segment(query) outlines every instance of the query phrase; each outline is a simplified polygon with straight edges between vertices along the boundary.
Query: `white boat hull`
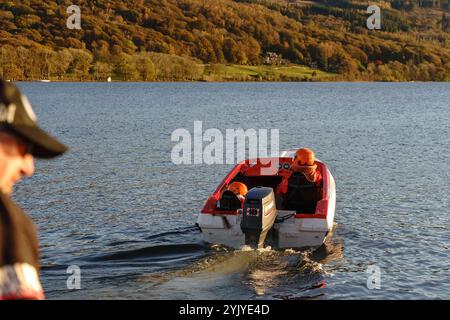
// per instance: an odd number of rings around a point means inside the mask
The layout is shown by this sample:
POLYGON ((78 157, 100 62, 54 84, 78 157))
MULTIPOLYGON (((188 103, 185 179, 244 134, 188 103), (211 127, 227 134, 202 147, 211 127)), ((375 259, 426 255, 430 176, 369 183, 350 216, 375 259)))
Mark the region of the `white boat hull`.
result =
MULTIPOLYGON (((328 233, 332 230, 333 224, 333 219, 320 219, 298 218, 293 217, 281 223, 275 223, 274 226, 276 238, 277 248, 281 249, 288 248, 317 247, 322 245, 325 240, 328 233)), ((245 245, 245 236, 240 227, 241 215, 222 215, 200 214, 197 222, 202 231, 203 239, 206 243, 221 244, 237 249, 245 245)), ((283 216, 291 214, 289 211, 283 211, 279 210, 277 214, 283 216)))

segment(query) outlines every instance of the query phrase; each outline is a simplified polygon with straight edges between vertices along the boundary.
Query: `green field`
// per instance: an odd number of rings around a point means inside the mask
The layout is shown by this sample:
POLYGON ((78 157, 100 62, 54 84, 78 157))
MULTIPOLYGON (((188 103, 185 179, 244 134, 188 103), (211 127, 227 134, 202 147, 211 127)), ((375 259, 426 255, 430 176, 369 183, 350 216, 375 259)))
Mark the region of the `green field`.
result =
POLYGON ((305 66, 297 65, 279 66, 265 65, 259 66, 237 65, 232 64, 228 65, 215 64, 213 65, 205 65, 204 79, 207 81, 240 81, 290 81, 317 81, 332 80, 332 78, 338 76, 337 74, 329 73, 316 69, 305 66))

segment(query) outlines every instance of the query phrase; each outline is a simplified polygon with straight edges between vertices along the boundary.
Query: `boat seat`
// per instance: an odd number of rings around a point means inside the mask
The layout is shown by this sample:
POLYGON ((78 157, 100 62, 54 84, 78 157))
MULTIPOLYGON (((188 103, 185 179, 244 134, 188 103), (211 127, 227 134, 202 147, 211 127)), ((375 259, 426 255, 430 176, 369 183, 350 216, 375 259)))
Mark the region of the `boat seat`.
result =
POLYGON ((232 211, 237 210, 242 208, 242 204, 237 195, 231 191, 227 190, 225 191, 224 191, 220 200, 220 206, 219 210, 224 211, 232 211))
POLYGON ((291 176, 288 181, 288 186, 287 191, 284 197, 283 206, 283 210, 294 210, 300 213, 314 214, 315 212, 317 201, 317 189, 315 183, 308 181, 303 173, 299 172, 294 172, 291 176))

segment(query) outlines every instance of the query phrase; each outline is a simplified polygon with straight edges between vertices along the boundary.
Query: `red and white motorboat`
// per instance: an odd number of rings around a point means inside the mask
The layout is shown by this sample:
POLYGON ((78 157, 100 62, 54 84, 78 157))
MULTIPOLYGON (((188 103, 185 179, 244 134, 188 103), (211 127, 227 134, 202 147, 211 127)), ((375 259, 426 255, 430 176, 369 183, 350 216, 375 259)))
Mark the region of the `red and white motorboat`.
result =
POLYGON ((201 230, 205 242, 224 245, 235 248, 240 248, 245 245, 249 245, 255 248, 260 248, 269 245, 275 248, 293 248, 316 247, 321 246, 333 227, 335 211, 336 195, 334 179, 326 165, 317 158, 315 163, 323 178, 322 188, 312 191, 317 192, 316 200, 308 199, 309 186, 303 185, 301 177, 292 174, 288 181, 288 191, 283 197, 275 195, 275 191, 285 175, 290 171, 295 151, 286 151, 276 158, 259 158, 255 160, 246 160, 236 165, 207 200, 198 217, 197 224, 201 230), (242 204, 234 194, 226 189, 234 180, 246 184, 249 190, 242 204))

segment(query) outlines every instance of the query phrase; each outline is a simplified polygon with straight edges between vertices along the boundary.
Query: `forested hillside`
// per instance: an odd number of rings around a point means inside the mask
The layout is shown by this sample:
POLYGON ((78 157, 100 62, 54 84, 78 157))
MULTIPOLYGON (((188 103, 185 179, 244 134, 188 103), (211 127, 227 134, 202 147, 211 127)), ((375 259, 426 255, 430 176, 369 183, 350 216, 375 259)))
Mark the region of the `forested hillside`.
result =
MULTIPOLYGON (((337 75, 336 80, 429 81, 450 81, 450 19, 449 2, 445 0, 402 0, 371 2, 382 9, 381 30, 369 30, 366 26, 368 1, 346 0, 297 1, 293 0, 121 0, 93 0, 89 1, 63 0, 33 0, 7 1, 1 0, 0 8, 0 76, 9 79, 105 80, 109 76, 123 80, 199 80, 205 78, 205 70, 216 70, 215 65, 231 64, 255 66, 265 64, 288 66, 292 64, 304 65, 337 75), (73 3, 81 8, 81 30, 66 28, 66 22, 69 16, 66 10, 73 3)), ((253 79, 266 79, 260 76, 253 79)))

